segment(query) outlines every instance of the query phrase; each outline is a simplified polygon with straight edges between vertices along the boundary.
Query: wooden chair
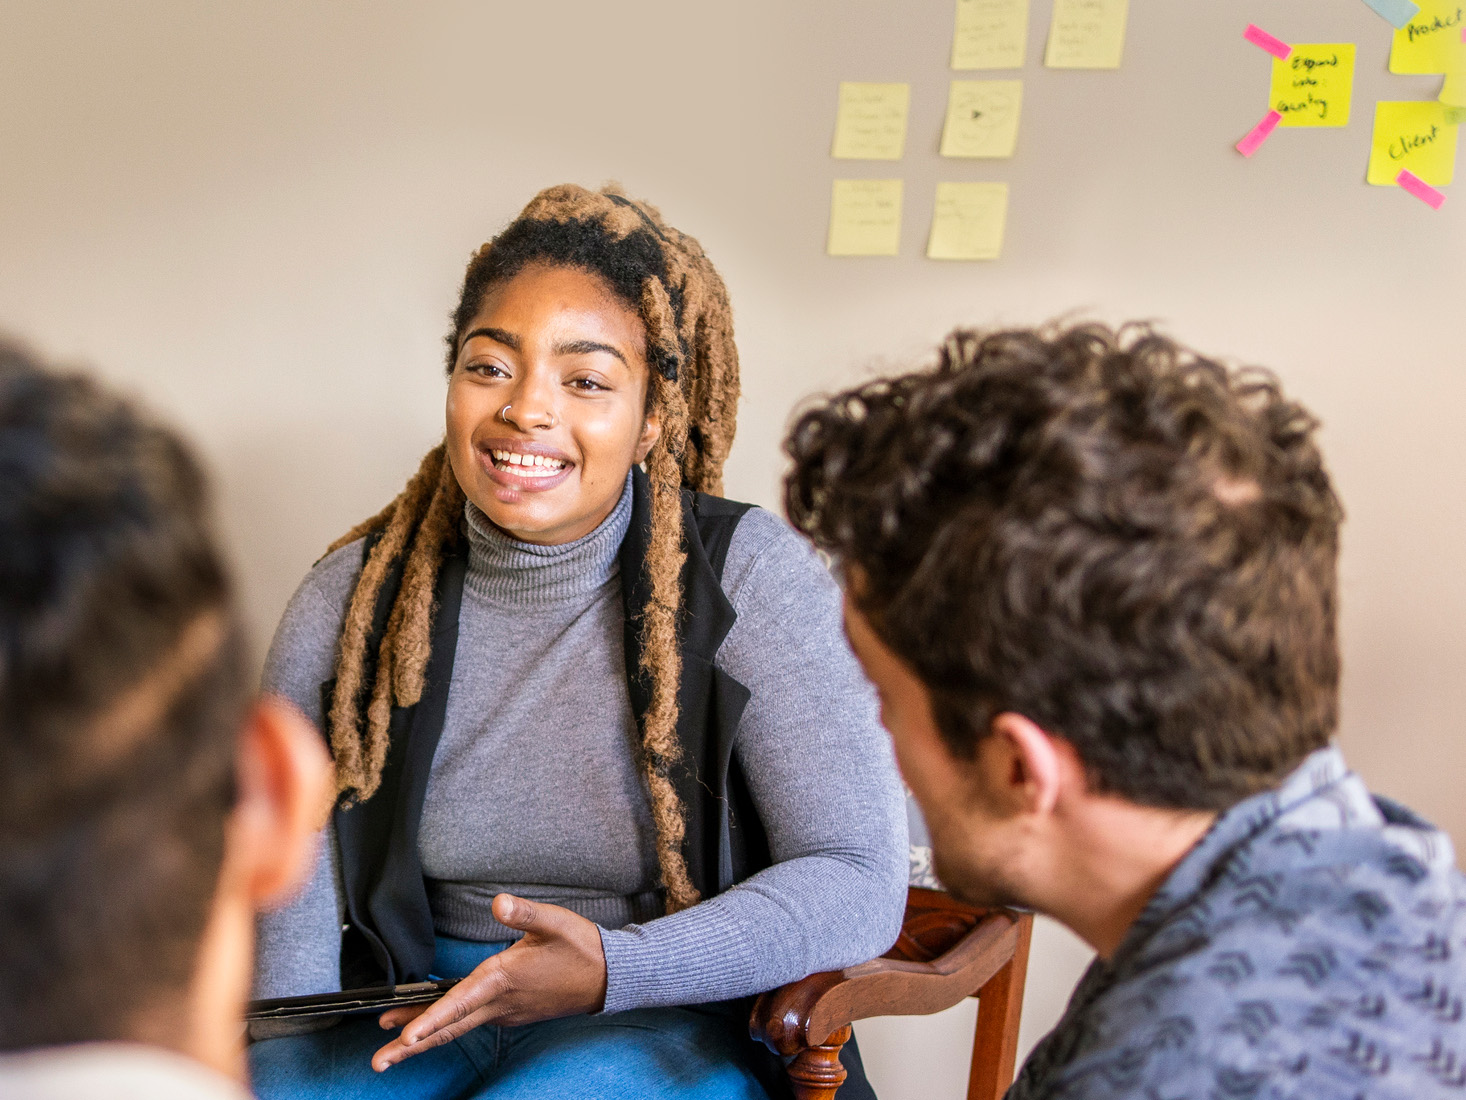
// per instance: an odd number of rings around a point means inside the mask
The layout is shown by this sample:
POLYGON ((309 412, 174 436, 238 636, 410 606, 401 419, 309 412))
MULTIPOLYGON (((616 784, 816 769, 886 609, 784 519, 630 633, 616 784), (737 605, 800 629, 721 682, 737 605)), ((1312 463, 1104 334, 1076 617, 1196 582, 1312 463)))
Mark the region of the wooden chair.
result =
POLYGON ((842 970, 818 973, 758 997, 749 1020, 752 1035, 786 1058, 791 1085, 797 1100, 833 1100, 846 1075, 838 1054, 851 1035, 851 1022, 873 1016, 930 1014, 951 1007, 970 995, 979 999, 967 1100, 999 1100, 1012 1081, 1033 917, 1002 909, 981 910, 962 904, 941 891, 912 886, 909 890, 902 932, 894 948, 878 959, 842 970))

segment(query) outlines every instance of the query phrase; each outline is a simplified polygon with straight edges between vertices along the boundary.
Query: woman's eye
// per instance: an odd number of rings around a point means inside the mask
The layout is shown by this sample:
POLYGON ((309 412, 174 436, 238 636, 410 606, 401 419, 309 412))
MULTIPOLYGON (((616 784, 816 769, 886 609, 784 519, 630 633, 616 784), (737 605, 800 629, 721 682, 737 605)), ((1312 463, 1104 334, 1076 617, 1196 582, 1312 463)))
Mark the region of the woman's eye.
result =
POLYGON ((569 383, 571 387, 586 392, 606 391, 610 388, 591 378, 578 378, 572 379, 569 383))
POLYGON ((490 362, 476 361, 466 364, 464 368, 466 372, 482 375, 486 377, 508 377, 507 373, 501 365, 490 362))

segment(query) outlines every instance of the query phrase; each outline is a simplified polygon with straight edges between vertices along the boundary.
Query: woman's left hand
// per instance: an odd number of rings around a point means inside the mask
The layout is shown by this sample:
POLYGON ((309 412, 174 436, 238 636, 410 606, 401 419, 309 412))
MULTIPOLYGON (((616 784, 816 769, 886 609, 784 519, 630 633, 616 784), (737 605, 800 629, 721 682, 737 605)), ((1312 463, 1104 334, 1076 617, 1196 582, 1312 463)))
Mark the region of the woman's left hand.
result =
POLYGON ((372 1067, 379 1072, 414 1055, 442 1045, 483 1024, 518 1025, 574 1014, 599 1011, 604 1003, 607 984, 606 966, 598 926, 565 908, 501 894, 492 901, 493 914, 501 924, 526 933, 519 942, 483 962, 439 1000, 427 1006, 407 1006, 385 1012, 378 1020, 383 1029, 402 1027, 402 1033, 373 1055, 372 1067))

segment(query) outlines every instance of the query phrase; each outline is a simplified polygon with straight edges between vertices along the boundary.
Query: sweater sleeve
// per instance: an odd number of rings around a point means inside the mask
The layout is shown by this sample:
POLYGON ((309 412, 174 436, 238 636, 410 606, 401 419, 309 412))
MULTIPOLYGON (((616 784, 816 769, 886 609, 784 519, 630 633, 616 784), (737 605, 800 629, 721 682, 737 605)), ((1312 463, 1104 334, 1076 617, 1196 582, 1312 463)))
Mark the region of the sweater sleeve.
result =
MULTIPOLYGON (((253 998, 267 998, 306 995, 338 991, 341 987, 339 959, 344 907, 338 853, 333 829, 329 824, 320 834, 317 863, 312 875, 295 897, 259 918, 253 998)), ((320 729, 324 727, 320 686, 333 676, 337 643, 361 561, 361 543, 353 543, 326 557, 312 569, 289 602, 267 653, 261 690, 290 700, 320 729)))
POLYGON ((761 992, 818 971, 853 965, 882 954, 899 934, 906 892, 908 866, 906 809, 888 739, 879 721, 875 698, 844 638, 838 587, 808 545, 779 519, 755 508, 738 524, 722 581, 739 618, 716 657, 718 665, 751 690, 734 745, 769 840, 773 864, 719 895, 676 915, 601 933, 609 977, 605 1010, 718 1001, 761 992))

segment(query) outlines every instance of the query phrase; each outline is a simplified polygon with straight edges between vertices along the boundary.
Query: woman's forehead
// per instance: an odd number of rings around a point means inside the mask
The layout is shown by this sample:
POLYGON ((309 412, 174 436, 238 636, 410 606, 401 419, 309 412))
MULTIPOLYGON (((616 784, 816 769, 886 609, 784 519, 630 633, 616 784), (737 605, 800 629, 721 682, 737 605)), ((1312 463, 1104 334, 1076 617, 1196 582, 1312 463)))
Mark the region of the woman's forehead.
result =
POLYGON ((638 312, 620 298, 600 275, 575 267, 544 264, 529 265, 511 278, 488 288, 465 336, 485 327, 516 336, 519 342, 563 341, 587 338, 614 344, 644 361, 647 330, 638 312))

